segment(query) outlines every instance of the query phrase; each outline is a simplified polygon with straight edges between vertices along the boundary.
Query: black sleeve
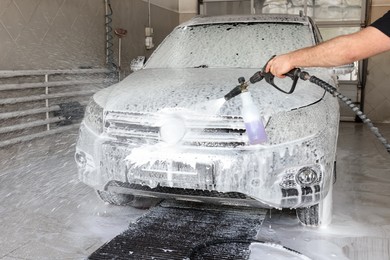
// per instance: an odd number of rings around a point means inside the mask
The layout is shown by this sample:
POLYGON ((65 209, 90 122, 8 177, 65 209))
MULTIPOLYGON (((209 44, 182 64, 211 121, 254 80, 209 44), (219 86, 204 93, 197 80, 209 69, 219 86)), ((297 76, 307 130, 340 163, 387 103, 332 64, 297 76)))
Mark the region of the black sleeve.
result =
POLYGON ((390 37, 390 12, 389 10, 386 14, 371 24, 370 26, 372 26, 378 29, 388 36, 390 37))

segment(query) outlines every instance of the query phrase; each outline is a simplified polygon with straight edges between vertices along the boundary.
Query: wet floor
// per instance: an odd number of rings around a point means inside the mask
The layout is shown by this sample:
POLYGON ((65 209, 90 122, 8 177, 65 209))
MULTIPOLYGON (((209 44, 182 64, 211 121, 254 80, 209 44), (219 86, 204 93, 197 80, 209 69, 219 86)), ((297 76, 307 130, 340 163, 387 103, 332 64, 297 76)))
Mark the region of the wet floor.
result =
MULTIPOLYGON (((93 190, 78 181, 73 156, 77 132, 69 132, 58 136, 54 136, 5 149, 0 149, 0 245, 0 259, 83 259, 121 232, 146 211, 129 208, 106 205, 97 198, 93 190)), ((353 123, 341 123, 337 159, 337 181, 334 188, 334 211, 333 222, 328 228, 316 229, 301 226, 296 219, 294 211, 283 211, 273 210, 268 214, 257 236, 259 240, 274 242, 303 253, 313 259, 365 259, 386 260, 390 258, 390 156, 365 126, 353 123)), ((390 124, 379 125, 383 134, 390 140, 390 124)))

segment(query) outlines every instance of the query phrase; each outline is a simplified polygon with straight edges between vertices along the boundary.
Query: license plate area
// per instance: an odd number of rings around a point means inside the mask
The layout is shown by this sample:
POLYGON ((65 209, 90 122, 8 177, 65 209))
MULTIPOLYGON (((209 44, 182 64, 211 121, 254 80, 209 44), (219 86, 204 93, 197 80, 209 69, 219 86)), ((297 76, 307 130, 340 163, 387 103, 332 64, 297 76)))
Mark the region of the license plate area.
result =
POLYGON ((126 182, 126 178, 127 166, 124 159, 131 151, 128 146, 124 145, 120 143, 114 143, 105 143, 102 145, 100 167, 101 171, 102 179, 109 180, 114 180, 126 182))
POLYGON ((128 173, 130 183, 132 182, 144 185, 155 186, 162 186, 182 188, 201 189, 212 189, 215 185, 214 175, 215 167, 213 163, 201 163, 189 164, 182 162, 162 160, 157 160, 157 161, 139 166, 130 168, 128 173))

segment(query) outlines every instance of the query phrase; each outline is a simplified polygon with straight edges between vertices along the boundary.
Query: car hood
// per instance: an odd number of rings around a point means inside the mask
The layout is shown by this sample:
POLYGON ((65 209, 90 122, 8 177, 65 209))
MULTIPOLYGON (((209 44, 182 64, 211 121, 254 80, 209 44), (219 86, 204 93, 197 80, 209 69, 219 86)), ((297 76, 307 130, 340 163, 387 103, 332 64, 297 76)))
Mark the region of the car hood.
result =
MULTIPOLYGON (((186 69, 144 69, 133 73, 120 82, 95 94, 94 99, 108 111, 122 111, 154 113, 166 109, 196 109, 205 105, 212 106, 219 102, 220 110, 212 112, 227 116, 239 116, 241 109, 241 100, 239 96, 225 102, 220 102, 226 94, 238 84, 238 78, 243 76, 249 78, 257 70, 249 69, 190 68, 186 69)), ((249 86, 249 90, 257 107, 265 117, 283 111, 288 111, 315 103, 323 97, 324 90, 308 82, 299 81, 294 94, 286 94, 277 90, 264 81, 249 86)), ((279 79, 277 84, 291 85, 291 78, 279 79)))

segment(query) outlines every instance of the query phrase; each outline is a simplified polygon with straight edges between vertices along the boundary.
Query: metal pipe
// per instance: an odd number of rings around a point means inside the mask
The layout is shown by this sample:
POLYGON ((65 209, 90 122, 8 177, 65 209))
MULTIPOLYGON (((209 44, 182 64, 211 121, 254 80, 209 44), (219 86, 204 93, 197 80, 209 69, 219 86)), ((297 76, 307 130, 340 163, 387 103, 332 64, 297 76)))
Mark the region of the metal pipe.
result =
MULTIPOLYGON (((26 123, 9 126, 0 128, 0 134, 2 134, 16 131, 34 127, 46 125, 59 122, 65 120, 65 118, 63 117, 59 117, 55 118, 51 118, 43 120, 39 120, 26 123)), ((50 130, 50 127, 49 129, 46 130, 50 130)))
POLYGON ((115 35, 118 37, 118 72, 119 82, 121 79, 121 41, 122 37, 125 37, 127 33, 127 30, 120 28, 118 28, 114 30, 115 35))
POLYGON ((64 126, 55 129, 51 129, 51 130, 38 133, 10 139, 3 141, 0 142, 0 148, 11 145, 23 142, 30 141, 37 138, 42 138, 51 135, 63 132, 70 130, 74 130, 79 128, 81 124, 72 124, 74 125, 64 126))
POLYGON ((43 76, 47 74, 51 75, 66 74, 83 74, 104 73, 110 73, 111 71, 107 69, 70 69, 68 70, 4 70, 0 71, 0 78, 6 78, 22 76, 37 76, 41 75, 43 76))
MULTIPOLYGON (((112 72, 108 69, 70 69, 68 70, 42 70, 0 71, 0 78, 4 78, 40 76, 44 76, 44 82, 40 82, 16 84, 0 84, 0 91, 11 91, 23 89, 45 88, 44 94, 0 99, 0 105, 7 105, 35 101, 45 100, 45 106, 39 103, 38 107, 25 110, 17 110, 24 109, 20 107, 8 112, 0 113, 0 120, 7 120, 7 119, 39 114, 46 115, 45 119, 26 122, 19 120, 19 123, 0 128, 0 134, 6 134, 21 130, 27 130, 39 126, 46 126, 46 130, 40 133, 28 134, 14 138, 9 139, 5 141, 0 140, 0 148, 9 145, 38 138, 72 129, 78 128, 79 124, 73 124, 69 126, 62 126, 57 129, 50 129, 55 126, 52 124, 66 120, 67 115, 60 115, 52 118, 50 112, 64 110, 60 105, 49 105, 53 102, 49 99, 89 96, 97 92, 100 88, 108 83, 100 74, 108 74, 112 72), (96 75, 98 79, 59 81, 50 82, 50 75, 89 75, 87 74, 96 75), (80 85, 84 84, 89 85, 87 90, 56 93, 51 93, 50 87, 54 87, 80 85), (89 86, 95 83, 99 84, 99 86, 89 86)), ((84 107, 89 101, 84 100, 76 103, 84 107)))
MULTIPOLYGON (((119 38, 118 41, 118 66, 120 70, 121 68, 121 38, 119 38)), ((120 76, 119 79, 120 81, 120 76)))
MULTIPOLYGON (((48 96, 49 94, 49 88, 47 85, 45 88, 45 95, 48 96)), ((45 107, 48 108, 49 106, 49 100, 47 97, 45 100, 45 107)), ((43 82, 48 83, 49 79, 49 75, 47 73, 45 76, 45 81, 43 82)), ((50 116, 49 117, 49 113, 47 110, 46 115, 46 120, 49 120, 50 116)), ((48 123, 47 126, 47 130, 50 130, 50 123, 48 123)))
POLYGON ((0 85, 0 91, 13 90, 32 89, 36 88, 55 87, 61 87, 66 86, 79 85, 102 84, 102 80, 91 80, 87 79, 89 80, 83 80, 65 81, 61 81, 49 82, 45 83, 45 82, 34 83, 30 83, 10 84, 6 84, 0 85))
MULTIPOLYGON (((39 114, 47 112, 52 112, 61 110, 60 106, 58 105, 54 105, 47 108, 41 108, 25 110, 21 111, 17 111, 2 113, 0 113, 0 120, 2 120, 20 117, 31 115, 39 114)), ((83 101, 78 103, 80 103, 80 105, 85 106, 90 102, 88 101, 83 101)))
POLYGON ((77 91, 64 93, 60 93, 45 95, 39 95, 24 97, 0 99, 0 105, 11 104, 34 101, 45 100, 46 98, 51 99, 56 98, 67 97, 82 96, 91 95, 97 92, 95 91, 97 90, 87 90, 85 91, 77 91))
POLYGON ((108 27, 109 21, 108 4, 108 0, 105 0, 105 22, 106 28, 105 26, 106 32, 106 64, 110 63, 109 62, 109 31, 108 27))
POLYGON ((17 111, 4 113, 0 113, 0 120, 8 119, 13 118, 31 115, 43 113, 48 112, 46 111, 51 112, 60 110, 60 106, 56 105, 48 108, 41 108, 28 110, 22 111, 17 111))
POLYGON ((148 0, 148 27, 151 27, 151 4, 150 0, 148 0))

